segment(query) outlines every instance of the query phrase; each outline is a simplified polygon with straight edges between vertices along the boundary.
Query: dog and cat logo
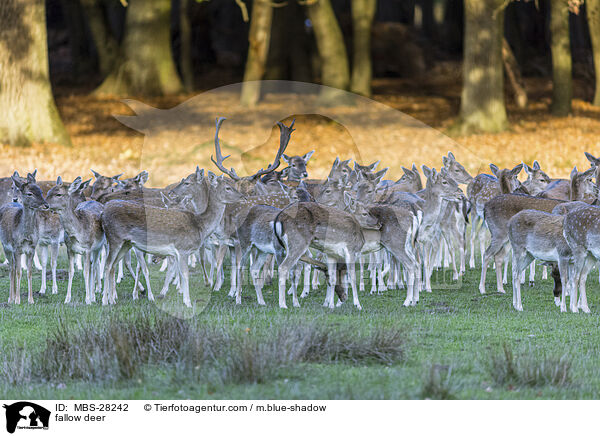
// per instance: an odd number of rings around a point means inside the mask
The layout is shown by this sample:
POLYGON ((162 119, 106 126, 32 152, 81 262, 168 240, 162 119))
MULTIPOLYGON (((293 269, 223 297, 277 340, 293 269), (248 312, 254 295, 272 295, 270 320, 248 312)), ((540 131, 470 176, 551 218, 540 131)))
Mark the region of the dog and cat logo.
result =
POLYGON ((48 430, 51 412, 45 408, 32 402, 24 402, 17 402, 10 405, 4 405, 6 417, 6 431, 11 434, 14 433, 16 429, 31 429, 29 430, 41 429, 48 430))

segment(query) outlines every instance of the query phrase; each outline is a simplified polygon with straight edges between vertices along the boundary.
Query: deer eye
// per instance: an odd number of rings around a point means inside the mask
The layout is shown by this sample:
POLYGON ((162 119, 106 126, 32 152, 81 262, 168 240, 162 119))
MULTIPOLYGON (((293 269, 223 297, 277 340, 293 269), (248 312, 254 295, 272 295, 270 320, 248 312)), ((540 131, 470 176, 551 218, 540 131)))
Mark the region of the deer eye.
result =
POLYGON ((444 181, 442 181, 442 185, 448 185, 448 182, 444 181))
POLYGON ((331 193, 331 189, 328 189, 324 192, 327 193, 331 193))

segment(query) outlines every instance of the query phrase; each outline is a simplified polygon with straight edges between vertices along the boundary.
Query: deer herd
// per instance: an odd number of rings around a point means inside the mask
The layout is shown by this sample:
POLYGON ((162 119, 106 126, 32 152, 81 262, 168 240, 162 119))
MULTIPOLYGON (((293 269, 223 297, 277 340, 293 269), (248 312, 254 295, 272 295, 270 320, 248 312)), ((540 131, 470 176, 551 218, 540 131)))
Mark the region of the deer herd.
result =
POLYGON ((240 177, 233 168, 226 169, 218 138, 225 118, 216 119, 215 155, 210 158, 223 175, 199 168, 179 182, 162 189, 145 188, 148 172, 123 180, 120 175, 108 177, 92 171, 95 180, 51 181, 36 181, 36 171, 22 178, 18 173, 0 180, 0 238, 9 268, 10 285, 8 303, 20 303, 21 271, 27 271, 28 303, 33 303, 32 274, 35 262, 42 271, 40 294, 45 294, 47 260, 51 258, 52 294, 58 293, 56 268, 60 244, 65 244, 68 261, 68 282, 65 303, 70 303, 76 265, 82 270, 86 304, 92 304, 101 291, 103 304, 114 304, 125 267, 134 278, 133 300, 142 292, 153 301, 148 261, 161 261, 166 276, 159 296, 164 297, 172 284, 179 289, 185 305, 190 307, 190 267, 200 266, 205 283, 217 292, 225 283, 224 262, 229 252, 231 267, 229 296, 241 305, 245 270, 253 285, 258 304, 265 305, 262 289, 267 281, 277 277, 279 308, 286 308, 289 293, 294 307, 299 307, 298 288, 302 278, 301 299, 318 289, 323 276, 326 286, 324 306, 332 308, 343 303, 351 289, 353 304, 360 309, 359 293, 365 291, 365 274, 370 276, 370 295, 393 289, 406 289, 405 307, 417 305, 421 291, 432 292, 432 274, 437 267, 452 267, 454 281, 465 273, 468 250, 470 268, 475 268, 477 240, 481 251, 481 278, 478 291, 486 293, 486 272, 493 259, 498 292, 504 293, 509 260, 512 264, 513 308, 522 311, 521 286, 525 280, 525 269, 529 266, 529 285, 534 286, 536 261, 552 268, 555 303, 564 312, 568 296, 571 312, 589 312, 586 294, 586 277, 600 259, 600 210, 597 206, 600 181, 600 159, 585 153, 592 166, 582 173, 574 167, 568 179, 550 179, 537 162, 501 169, 491 163, 491 174, 470 175, 450 151, 442 160, 441 170, 421 166, 426 182, 423 188, 419 169, 413 164, 398 181, 384 180, 387 169, 377 171, 378 162, 365 166, 336 158, 326 180, 308 179, 307 164, 313 153, 291 157, 284 154, 295 125, 279 124, 280 144, 272 164, 250 176, 240 177), (521 183, 517 177, 524 169, 528 179, 521 183), (288 166, 277 172, 282 159, 288 166))

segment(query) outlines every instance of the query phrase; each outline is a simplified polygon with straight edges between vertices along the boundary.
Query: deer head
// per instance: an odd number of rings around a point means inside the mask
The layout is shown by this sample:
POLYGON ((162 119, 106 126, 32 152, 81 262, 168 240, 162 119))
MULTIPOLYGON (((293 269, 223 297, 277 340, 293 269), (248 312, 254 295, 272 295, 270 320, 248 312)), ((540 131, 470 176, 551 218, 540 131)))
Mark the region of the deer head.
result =
POLYGON ((293 127, 295 120, 291 123, 289 127, 280 122, 277 123, 280 130, 280 144, 274 160, 266 169, 261 169, 251 176, 239 177, 233 168, 228 169, 224 167, 223 163, 229 156, 222 156, 219 138, 219 131, 225 119, 223 116, 216 119, 216 128, 214 141, 215 147, 215 153, 216 159, 211 155, 212 162, 225 174, 227 174, 235 183, 236 189, 245 195, 251 194, 257 181, 262 177, 273 172, 279 167, 282 156, 290 140, 291 134, 294 130, 293 127))
POLYGON ((551 181, 549 177, 545 172, 541 170, 540 166, 537 160, 535 160, 532 166, 527 165, 523 163, 523 166, 528 176, 526 181, 522 183, 526 190, 532 195, 536 195, 543 191, 547 188, 551 181))
POLYGON ((299 182, 303 179, 308 177, 307 168, 307 164, 312 155, 314 154, 315 150, 313 150, 301 156, 294 156, 290 157, 285 154, 281 154, 283 159, 288 165, 287 177, 289 181, 295 181, 299 182))
POLYGON ((495 164, 490 164, 490 168, 492 172, 497 178, 500 184, 501 192, 505 194, 510 193, 517 189, 520 185, 518 178, 517 178, 523 167, 523 163, 516 165, 513 169, 504 169, 500 170, 495 164))
POLYGON ((455 158, 452 152, 448 152, 448 155, 442 158, 444 167, 448 173, 457 183, 462 184, 466 184, 470 182, 473 178, 466 170, 463 165, 458 162, 455 158))

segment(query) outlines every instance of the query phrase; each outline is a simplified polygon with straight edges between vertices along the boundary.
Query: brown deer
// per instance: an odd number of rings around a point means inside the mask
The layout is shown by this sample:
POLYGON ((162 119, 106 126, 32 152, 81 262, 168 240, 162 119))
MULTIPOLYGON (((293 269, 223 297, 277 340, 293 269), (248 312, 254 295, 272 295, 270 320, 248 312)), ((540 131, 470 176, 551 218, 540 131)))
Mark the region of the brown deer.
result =
POLYGON ((39 234, 39 219, 37 215, 37 210, 48 210, 48 204, 44 199, 41 191, 32 174, 28 174, 24 182, 15 170, 12 180, 19 192, 23 203, 9 203, 0 207, 0 239, 10 266, 9 278, 10 282, 8 303, 20 304, 21 255, 25 253, 27 266, 28 300, 30 304, 34 304, 32 289, 32 271, 33 255, 38 242, 39 234))
POLYGON ((117 200, 106 203, 102 217, 102 224, 108 244, 108 253, 104 273, 104 282, 103 305, 116 302, 116 286, 114 274, 115 263, 132 247, 151 254, 175 257, 181 277, 181 286, 184 304, 190 308, 188 257, 201 246, 218 225, 224 213, 226 204, 238 202, 244 198, 231 181, 209 172, 208 177, 211 187, 206 210, 201 214, 175 209, 167 209, 140 204, 135 202, 117 200))
MULTIPOLYGON (((563 200, 550 199, 521 194, 502 194, 492 199, 486 203, 484 213, 486 222, 491 234, 491 241, 484 254, 484 259, 482 265, 482 271, 479 289, 481 293, 485 293, 485 283, 487 268, 493 257, 496 264, 497 288, 499 293, 504 293, 502 277, 502 261, 509 248, 508 229, 508 222, 514 215, 522 210, 529 209, 551 212, 563 200)), ((570 189, 571 201, 583 200, 596 192, 596 188, 592 180, 595 169, 592 168, 580 174, 575 167, 571 174, 571 185, 570 189)))

